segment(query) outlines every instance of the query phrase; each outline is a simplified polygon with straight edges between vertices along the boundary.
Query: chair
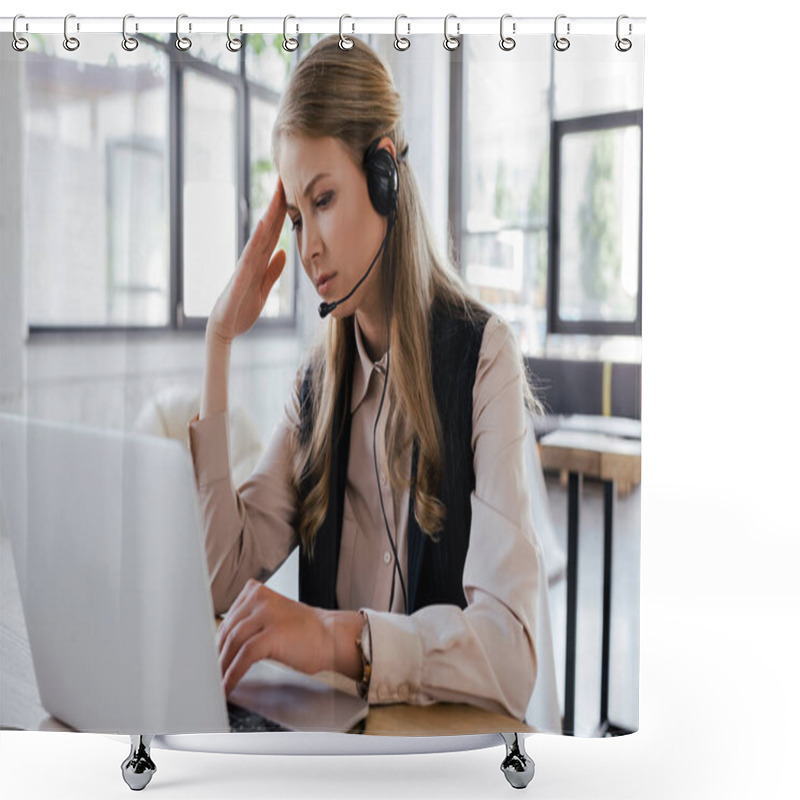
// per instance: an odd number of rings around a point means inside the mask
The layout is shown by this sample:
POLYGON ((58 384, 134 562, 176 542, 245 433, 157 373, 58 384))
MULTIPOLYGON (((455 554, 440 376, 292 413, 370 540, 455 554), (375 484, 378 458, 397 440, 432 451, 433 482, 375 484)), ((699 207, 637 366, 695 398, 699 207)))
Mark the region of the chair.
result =
MULTIPOLYGON (((146 404, 134 422, 133 431, 174 439, 181 442, 189 450, 188 423, 199 412, 200 396, 194 388, 174 386, 161 392, 146 404)), ((259 435, 250 417, 243 407, 238 406, 229 411, 229 440, 232 477, 234 485, 238 486, 247 479, 254 470, 263 448, 259 435)))

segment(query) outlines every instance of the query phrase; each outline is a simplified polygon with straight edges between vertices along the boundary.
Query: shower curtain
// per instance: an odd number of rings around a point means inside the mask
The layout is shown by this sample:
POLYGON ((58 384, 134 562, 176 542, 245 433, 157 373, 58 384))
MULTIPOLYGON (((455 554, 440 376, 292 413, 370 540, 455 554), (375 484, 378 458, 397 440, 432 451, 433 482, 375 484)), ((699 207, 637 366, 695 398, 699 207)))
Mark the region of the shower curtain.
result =
MULTIPOLYGON (((638 729, 642 245, 643 39, 622 18, 581 34, 580 20, 556 19, 533 34, 512 18, 498 20, 496 33, 469 33, 468 20, 438 20, 440 32, 421 32, 395 19, 395 34, 354 32, 345 18, 342 34, 312 32, 292 18, 280 33, 228 28, 229 34, 192 30, 137 32, 131 19, 125 34, 80 32, 66 22, 65 34, 25 32, 25 49, 7 32, 0 39, 2 97, 2 410, 7 415, 84 429, 177 440, 190 450, 190 423, 201 407, 207 319, 279 185, 271 133, 294 72, 326 37, 358 39, 383 62, 401 99, 407 163, 419 188, 418 220, 424 220, 440 259, 454 270, 471 296, 497 317, 538 403, 525 416, 524 437, 479 470, 508 475, 524 505, 520 509, 471 494, 473 526, 494 520, 498 528, 471 531, 468 540, 494 558, 510 530, 531 565, 524 607, 509 605, 500 582, 464 582, 466 608, 483 597, 487 611, 452 633, 431 607, 425 626, 408 625, 397 610, 375 609, 375 629, 420 647, 430 666, 414 677, 416 690, 385 703, 375 687, 353 733, 444 734, 515 730, 586 736, 620 735, 638 729), (528 643, 517 674, 506 667, 491 693, 472 694, 468 665, 440 654, 464 643, 478 653, 515 637, 528 643), (497 703, 520 685, 533 687, 522 702, 497 703)), ((316 312, 321 296, 304 271, 293 220, 286 219, 277 243, 288 259, 254 327, 231 348, 227 429, 231 484, 245 485, 275 441, 300 365, 327 324, 316 312)), ((33 566, 13 557, 12 544, 31 532, 9 529, 11 497, 3 494, 2 727, 29 730, 71 729, 41 702, 41 680, 58 667, 38 661, 53 650, 38 643, 59 631, 31 631, 34 597, 23 597, 33 566)), ((301 557, 298 547, 267 582, 269 590, 298 603, 301 557)), ((125 630, 143 653, 152 635, 165 648, 163 625, 171 610, 125 630)), ((356 542, 373 542, 375 572, 394 562, 383 530, 371 531, 360 520, 356 542)), ((142 566, 118 556, 107 584, 119 595, 142 566)), ((164 656, 164 675, 151 677, 168 694, 181 677, 164 656)), ((357 697, 357 681, 324 674, 319 681, 357 697)), ((10 440, 5 441, 4 480, 9 486, 10 440)), ((371 656, 378 681, 383 663, 378 649, 371 656)), ((118 540, 109 551, 128 552, 132 543, 118 540)), ((172 717, 170 733, 191 733, 172 717)))

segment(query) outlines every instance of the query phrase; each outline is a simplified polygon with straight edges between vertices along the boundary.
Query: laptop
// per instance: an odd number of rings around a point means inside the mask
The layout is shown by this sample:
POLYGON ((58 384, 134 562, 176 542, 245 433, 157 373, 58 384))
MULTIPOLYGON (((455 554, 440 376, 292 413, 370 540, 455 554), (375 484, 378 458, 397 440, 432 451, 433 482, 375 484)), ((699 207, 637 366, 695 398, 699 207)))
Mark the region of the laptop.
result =
POLYGON ((4 535, 10 536, 27 632, 42 706, 55 718, 79 731, 127 734, 165 734, 271 730, 351 731, 367 716, 365 700, 275 662, 260 661, 251 668, 228 699, 224 696, 200 513, 190 455, 178 441, 119 431, 99 430, 0 414, 0 508, 4 535))

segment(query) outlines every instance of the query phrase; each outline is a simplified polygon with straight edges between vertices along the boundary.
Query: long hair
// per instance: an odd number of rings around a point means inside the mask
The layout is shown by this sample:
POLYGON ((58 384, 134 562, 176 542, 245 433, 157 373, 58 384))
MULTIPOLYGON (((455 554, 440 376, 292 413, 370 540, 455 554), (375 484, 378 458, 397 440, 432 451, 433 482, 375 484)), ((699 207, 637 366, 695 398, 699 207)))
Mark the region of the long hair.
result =
MULTIPOLYGON (((415 492, 415 517, 421 529, 434 539, 442 529, 447 510, 437 497, 442 475, 442 430, 433 389, 429 334, 429 314, 434 300, 446 303, 452 313, 473 321, 491 312, 472 297, 448 259, 438 254, 415 177, 405 158, 398 159, 398 215, 386 245, 382 266, 384 299, 391 307, 390 349, 391 359, 386 390, 389 402, 385 433, 388 478, 394 491, 410 490, 410 475, 401 475, 399 461, 411 439, 401 441, 404 419, 419 447, 415 492)), ((402 103, 389 71, 375 52, 357 38, 349 51, 338 48, 338 35, 321 39, 298 64, 282 97, 273 131, 272 151, 278 164, 282 136, 300 135, 308 138, 335 137, 363 171, 363 155, 374 138, 388 135, 400 155, 408 148, 401 122, 402 103)), ((300 389, 306 370, 310 367, 312 431, 306 438, 296 431, 293 450, 292 483, 299 495, 302 482, 311 488, 299 504, 295 524, 305 555, 312 556, 315 537, 327 514, 332 452, 332 435, 336 401, 348 377, 348 348, 355 347, 353 316, 340 319, 330 317, 295 378, 295 406, 300 408, 300 389)), ((537 406, 527 382, 523 380, 525 401, 529 409, 537 406)))

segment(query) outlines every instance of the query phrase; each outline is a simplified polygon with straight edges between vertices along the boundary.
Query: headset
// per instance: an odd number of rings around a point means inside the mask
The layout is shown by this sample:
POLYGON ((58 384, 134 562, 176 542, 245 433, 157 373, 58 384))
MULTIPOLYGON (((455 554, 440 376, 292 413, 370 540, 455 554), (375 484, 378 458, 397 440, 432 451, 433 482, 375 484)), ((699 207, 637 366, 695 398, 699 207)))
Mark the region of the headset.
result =
MULTIPOLYGON (((366 175, 369 197, 374 208, 381 215, 387 217, 387 230, 380 247, 366 272, 347 295, 331 303, 322 302, 319 307, 319 314, 322 319, 339 305, 349 299, 366 279, 378 258, 383 251, 383 264, 385 268, 386 256, 385 246, 397 220, 399 179, 397 164, 389 149, 377 147, 382 137, 378 137, 372 141, 365 152, 363 164, 366 175)), ((393 573, 389 612, 393 604, 395 592, 395 578, 399 575, 404 604, 405 614, 409 614, 408 597, 395 543, 389 527, 381 489, 377 458, 376 443, 377 429, 383 406, 390 367, 390 334, 391 310, 388 291, 385 291, 387 332, 386 350, 387 362, 382 393, 373 429, 373 458, 379 497, 386 531, 394 557, 395 569, 393 573)), ((401 160, 406 155, 407 147, 401 155, 401 160)), ((383 276, 387 274, 384 268, 383 276)))

